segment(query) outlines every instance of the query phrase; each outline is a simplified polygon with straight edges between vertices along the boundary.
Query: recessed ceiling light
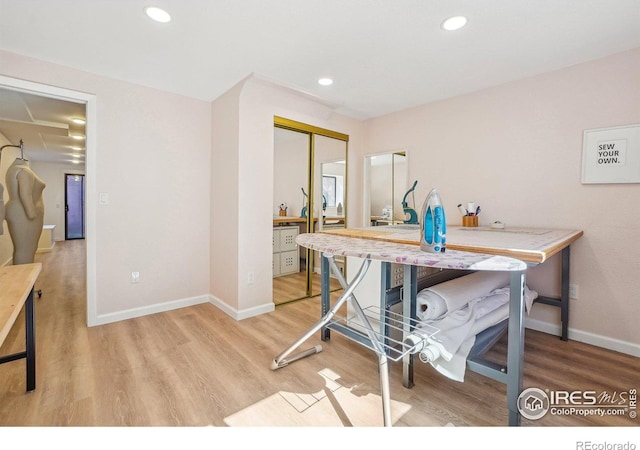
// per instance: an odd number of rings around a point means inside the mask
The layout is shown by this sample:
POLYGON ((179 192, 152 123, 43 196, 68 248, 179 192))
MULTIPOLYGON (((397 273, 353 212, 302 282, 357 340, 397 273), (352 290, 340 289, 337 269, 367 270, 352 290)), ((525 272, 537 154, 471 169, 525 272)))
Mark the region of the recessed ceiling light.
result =
POLYGON ((79 118, 73 117, 75 118, 71 118, 71 120, 73 123, 80 124, 85 124, 86 122, 87 121, 81 118, 79 118))
POLYGON ((171 20, 171 16, 164 10, 160 8, 156 7, 146 7, 144 10, 147 16, 153 20, 162 23, 166 23, 171 20))
POLYGON ((444 30, 449 31, 454 31, 460 29, 465 26, 467 22, 467 18, 463 16, 455 16, 449 18, 442 22, 441 26, 444 30))
POLYGON ((332 84, 333 84, 333 80, 329 78, 320 78, 318 81, 319 84, 323 86, 328 86, 332 84))

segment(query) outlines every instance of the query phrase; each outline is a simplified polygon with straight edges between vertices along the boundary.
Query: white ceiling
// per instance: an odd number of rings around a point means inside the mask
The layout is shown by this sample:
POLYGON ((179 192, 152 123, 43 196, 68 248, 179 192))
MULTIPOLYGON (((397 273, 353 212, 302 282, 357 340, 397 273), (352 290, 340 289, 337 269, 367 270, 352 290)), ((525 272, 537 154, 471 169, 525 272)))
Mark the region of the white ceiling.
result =
POLYGON ((0 48, 102 75, 209 101, 213 100, 251 73, 305 92, 338 106, 336 111, 362 120, 584 62, 640 46, 640 0, 0 0, 0 48), (153 4, 165 8, 174 19, 166 25, 153 22, 144 15, 143 7, 153 4), (451 15, 466 15, 470 22, 459 32, 444 32, 439 24, 451 15), (318 86, 317 79, 326 75, 336 80, 331 87, 318 86))
POLYGON ((0 131, 12 144, 17 145, 23 140, 23 154, 27 159, 61 163, 72 162, 84 164, 85 160, 85 139, 77 140, 71 136, 85 136, 85 125, 79 125, 72 122, 72 118, 85 119, 85 105, 6 89, 0 89, 0 131))

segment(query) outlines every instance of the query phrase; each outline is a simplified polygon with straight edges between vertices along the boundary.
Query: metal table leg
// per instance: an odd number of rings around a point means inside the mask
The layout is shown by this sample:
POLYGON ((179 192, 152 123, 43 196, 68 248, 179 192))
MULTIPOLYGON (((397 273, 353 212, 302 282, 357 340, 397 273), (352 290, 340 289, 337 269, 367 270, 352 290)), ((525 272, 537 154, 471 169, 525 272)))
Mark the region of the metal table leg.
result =
POLYGON ((560 298, 555 298, 539 295, 535 301, 541 303, 558 307, 560 308, 561 324, 561 340, 568 341, 569 311, 569 295, 570 273, 570 246, 566 246, 562 251, 561 272, 561 293, 560 298))
MULTIPOLYGON (((408 318, 415 319, 417 291, 417 267, 405 264, 404 268, 402 309, 403 307, 403 316, 408 318)), ((414 386, 414 353, 407 353, 403 358, 403 387, 410 388, 414 386)), ((403 341, 410 334, 407 323, 404 330, 403 341)))
POLYGON ((568 246, 562 250, 562 263, 561 300, 560 298, 561 306, 561 325, 562 327, 561 336, 562 341, 568 341, 569 308, 569 287, 570 273, 569 275, 570 267, 570 247, 568 246))
POLYGON ((509 426, 516 426, 520 425, 520 416, 517 405, 518 397, 522 389, 522 383, 524 359, 524 325, 523 321, 524 301, 525 273, 523 270, 518 272, 511 272, 510 277, 510 289, 509 312, 507 361, 507 404, 509 416, 509 426))
MULTIPOLYGON (((321 256, 320 261, 321 259, 321 317, 328 313, 331 307, 330 303, 331 293, 330 271, 329 258, 321 256)), ((330 329, 325 326, 321 327, 321 340, 326 341, 330 339, 330 329)))
POLYGON ((22 359, 26 359, 26 391, 30 392, 36 389, 36 348, 35 325, 35 313, 34 288, 32 288, 25 301, 24 307, 25 317, 25 341, 26 347, 25 351, 11 354, 4 356, 0 356, 0 364, 6 363, 22 359))
POLYGON ((36 353, 35 330, 35 316, 34 293, 34 289, 32 288, 25 304, 25 310, 26 358, 26 383, 28 392, 32 391, 36 389, 36 353))

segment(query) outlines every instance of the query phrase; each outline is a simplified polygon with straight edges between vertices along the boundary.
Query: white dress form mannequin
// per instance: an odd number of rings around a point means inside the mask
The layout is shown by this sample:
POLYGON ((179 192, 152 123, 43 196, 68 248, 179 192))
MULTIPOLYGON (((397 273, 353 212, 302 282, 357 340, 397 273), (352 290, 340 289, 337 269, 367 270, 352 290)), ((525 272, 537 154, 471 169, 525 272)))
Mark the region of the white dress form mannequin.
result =
POLYGON ((44 220, 44 205, 42 197, 42 193, 46 185, 30 168, 27 160, 18 157, 8 169, 6 175, 6 185, 9 195, 9 199, 5 207, 6 218, 10 235, 12 239, 14 248, 13 257, 13 264, 26 264, 34 262, 39 239, 42 232, 44 220))

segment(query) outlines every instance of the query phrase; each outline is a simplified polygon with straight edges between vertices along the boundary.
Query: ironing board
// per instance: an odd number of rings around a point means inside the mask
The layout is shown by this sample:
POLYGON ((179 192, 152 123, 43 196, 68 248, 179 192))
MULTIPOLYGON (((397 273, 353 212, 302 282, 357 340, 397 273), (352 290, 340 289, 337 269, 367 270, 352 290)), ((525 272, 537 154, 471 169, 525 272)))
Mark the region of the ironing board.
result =
POLYGON ((518 425, 520 418, 517 408, 517 398, 522 388, 524 337, 523 316, 526 263, 510 257, 451 250, 441 253, 426 253, 415 245, 335 235, 324 233, 306 233, 298 236, 296 242, 301 246, 320 252, 322 256, 321 261, 323 306, 322 317, 289 347, 273 359, 271 369, 276 370, 298 360, 322 351, 321 345, 296 353, 292 353, 318 331, 322 331, 323 341, 328 337, 328 329, 333 329, 374 351, 378 358, 384 426, 391 426, 388 362, 402 359, 406 370, 412 347, 405 343, 404 338, 413 331, 416 325, 411 316, 415 310, 416 294, 416 266, 472 271, 506 271, 510 273, 509 327, 507 365, 507 373, 497 370, 499 378, 507 384, 507 401, 510 425, 518 425), (412 293, 405 296, 401 317, 392 316, 383 304, 379 310, 365 311, 352 293, 365 276, 372 260, 404 265, 405 292, 412 293), (334 256, 357 257, 363 260, 357 273, 350 282, 345 279, 334 260, 334 256), (329 303, 329 276, 330 272, 338 279, 344 290, 333 306, 325 308, 329 303), (337 313, 349 301, 355 312, 354 318, 340 318, 337 313), (389 328, 399 328, 403 334, 403 340, 393 341, 389 336, 389 328))

